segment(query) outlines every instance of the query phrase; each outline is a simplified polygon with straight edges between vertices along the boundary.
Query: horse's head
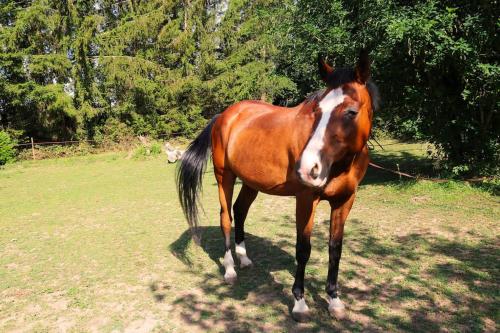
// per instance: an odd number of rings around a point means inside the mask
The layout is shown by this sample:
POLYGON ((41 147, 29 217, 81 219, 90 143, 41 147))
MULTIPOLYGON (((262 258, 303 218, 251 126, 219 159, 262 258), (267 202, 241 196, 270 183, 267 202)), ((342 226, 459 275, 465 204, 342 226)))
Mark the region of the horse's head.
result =
POLYGON ((300 179, 304 184, 314 187, 323 187, 327 182, 332 164, 341 160, 347 156, 352 156, 363 149, 370 135, 373 113, 378 103, 378 95, 375 85, 369 81, 370 71, 370 64, 367 52, 361 51, 357 65, 354 69, 341 68, 335 70, 320 58, 318 59, 319 71, 323 81, 327 84, 327 88, 312 101, 310 111, 315 120, 315 126, 297 165, 297 173, 300 179))

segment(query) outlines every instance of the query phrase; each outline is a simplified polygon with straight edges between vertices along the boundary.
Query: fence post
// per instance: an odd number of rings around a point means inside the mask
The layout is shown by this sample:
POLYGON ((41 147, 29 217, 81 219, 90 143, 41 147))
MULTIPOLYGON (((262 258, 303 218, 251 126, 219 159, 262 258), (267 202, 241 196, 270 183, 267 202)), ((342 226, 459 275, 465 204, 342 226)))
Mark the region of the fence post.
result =
POLYGON ((32 152, 33 160, 35 160, 35 156, 34 141, 32 136, 31 138, 31 142, 32 152))

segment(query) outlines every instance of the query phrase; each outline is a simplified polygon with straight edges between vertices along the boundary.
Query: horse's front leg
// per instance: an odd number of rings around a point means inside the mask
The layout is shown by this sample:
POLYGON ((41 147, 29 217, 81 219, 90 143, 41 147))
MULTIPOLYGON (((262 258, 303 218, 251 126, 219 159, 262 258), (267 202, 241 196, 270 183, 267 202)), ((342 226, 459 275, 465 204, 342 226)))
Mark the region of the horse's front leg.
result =
POLYGON ((296 202, 296 226, 297 232, 296 249, 297 271, 296 269, 295 280, 292 289, 293 294, 295 298, 295 303, 292 312, 292 317, 299 322, 307 321, 309 318, 309 309, 304 298, 304 283, 305 267, 309 259, 311 250, 310 238, 314 221, 314 212, 319 201, 320 198, 310 193, 305 193, 297 195, 296 202))
POLYGON ((342 250, 342 246, 344 227, 345 222, 354 201, 355 196, 353 193, 347 200, 339 202, 335 201, 330 201, 331 209, 330 231, 329 244, 329 265, 326 289, 328 296, 328 309, 331 315, 338 319, 343 319, 345 316, 345 307, 338 295, 338 274, 339 266, 342 250))

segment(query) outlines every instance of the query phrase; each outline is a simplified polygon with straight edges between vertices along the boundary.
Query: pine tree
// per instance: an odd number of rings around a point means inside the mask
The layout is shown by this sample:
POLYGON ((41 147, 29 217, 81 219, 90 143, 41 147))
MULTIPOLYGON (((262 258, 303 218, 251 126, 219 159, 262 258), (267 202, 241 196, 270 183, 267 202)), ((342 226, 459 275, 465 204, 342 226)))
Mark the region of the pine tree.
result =
POLYGON ((192 134, 204 124, 205 120, 240 99, 264 99, 270 101, 281 99, 293 93, 296 86, 289 80, 276 74, 272 58, 276 51, 264 28, 270 21, 269 11, 278 6, 279 2, 176 0, 130 1, 101 0, 77 1, 36 0, 32 1, 6 1, 0 7, 1 28, 0 32, 1 52, 0 58, 2 81, 0 85, 0 123, 2 127, 22 130, 25 135, 43 139, 89 138, 103 137, 118 129, 127 133, 142 134, 155 136, 174 133, 192 134))

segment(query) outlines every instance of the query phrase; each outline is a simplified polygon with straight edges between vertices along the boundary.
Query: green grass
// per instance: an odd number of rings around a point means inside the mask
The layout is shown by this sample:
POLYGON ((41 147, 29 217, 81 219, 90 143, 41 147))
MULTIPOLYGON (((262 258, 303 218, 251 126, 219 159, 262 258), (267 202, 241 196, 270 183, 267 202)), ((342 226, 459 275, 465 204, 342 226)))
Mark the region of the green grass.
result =
MULTIPOLYGON (((218 223, 218 202, 215 180, 210 172, 205 177, 203 236, 201 248, 192 244, 177 198, 174 185, 174 166, 166 163, 165 158, 127 159, 125 152, 91 156, 17 163, 0 170, 0 330, 51 331, 186 331, 323 331, 332 328, 349 331, 406 331, 428 332, 441 330, 470 332, 495 331, 499 316, 499 197, 463 183, 408 182, 378 171, 370 170, 362 186, 347 223, 340 277, 340 290, 349 310, 346 321, 336 322, 327 314, 324 288, 327 268, 328 204, 321 203, 316 216, 312 254, 306 277, 306 298, 313 314, 310 324, 297 324, 289 317, 293 300, 290 292, 295 264, 294 198, 273 197, 260 194, 250 211, 246 227, 248 252, 255 265, 250 270, 238 270, 239 282, 233 287, 223 284, 221 263, 223 244, 218 223)), ((397 153, 396 144, 374 154, 374 159, 391 167, 398 163, 419 170, 427 170, 428 162, 413 150, 419 145, 405 145, 408 154, 397 153)))

